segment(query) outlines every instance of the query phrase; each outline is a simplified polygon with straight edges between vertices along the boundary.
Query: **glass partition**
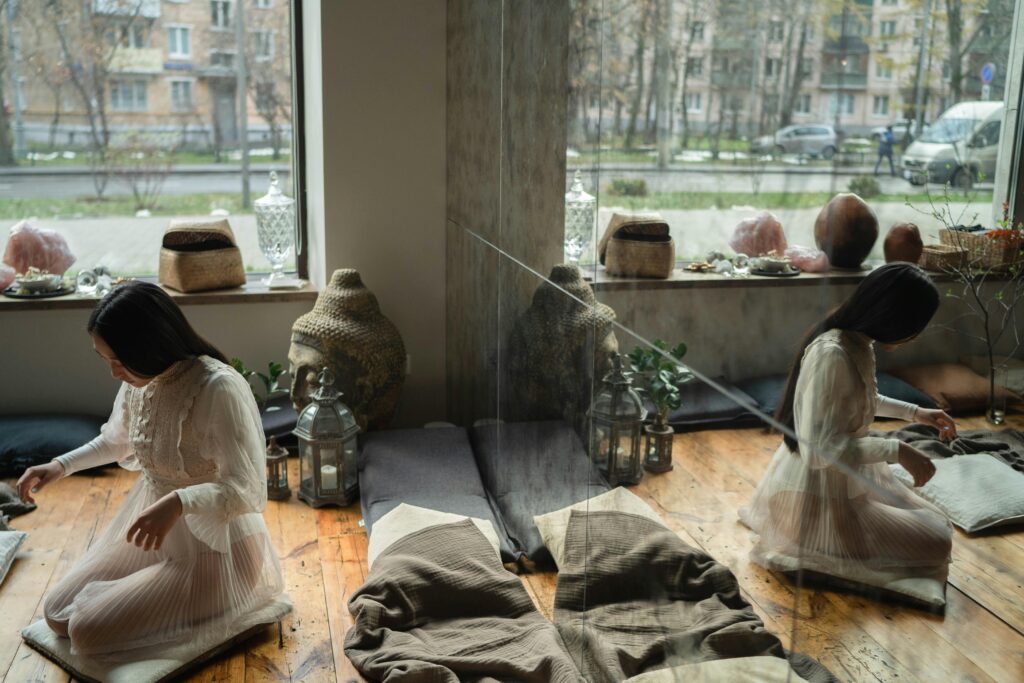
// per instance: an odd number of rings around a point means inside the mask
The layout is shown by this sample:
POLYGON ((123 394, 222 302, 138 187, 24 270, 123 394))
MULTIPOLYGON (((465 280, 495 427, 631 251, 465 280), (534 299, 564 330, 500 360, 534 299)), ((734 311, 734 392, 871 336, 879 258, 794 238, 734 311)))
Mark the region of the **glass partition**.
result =
MULTIPOLYGON (((765 680, 946 679, 959 676, 1011 680, 1022 636, 1011 571, 983 589, 992 572, 979 566, 1019 556, 1020 531, 980 539, 964 532, 943 495, 987 497, 958 467, 1013 467, 1013 457, 991 457, 950 432, 950 412, 960 432, 987 439, 1007 407, 993 383, 1021 361, 1016 313, 1021 242, 995 167, 1017 164, 1011 136, 1001 135, 1007 102, 1015 100, 1011 31, 1019 22, 1015 3, 941 7, 908 1, 781 3, 579 0, 538 20, 516 3, 454 3, 455 21, 481 40, 482 66, 461 72, 448 130, 481 146, 456 141, 449 167, 449 396, 453 419, 495 446, 482 475, 509 517, 529 529, 530 511, 548 554, 515 564, 541 613, 553 620, 569 653, 586 680, 618 680, 658 670, 665 680, 735 680, 747 665, 765 680), (973 403, 943 392, 959 381, 980 387, 973 403), (555 499, 580 503, 553 522, 555 499), (463 115, 462 88, 475 105, 476 122, 463 115), (537 424, 558 424, 563 441, 537 424), (485 102, 475 86, 497 88, 485 102), (984 623, 985 637, 967 627, 984 623)), ((449 67, 462 64, 470 38, 449 52, 449 67)))

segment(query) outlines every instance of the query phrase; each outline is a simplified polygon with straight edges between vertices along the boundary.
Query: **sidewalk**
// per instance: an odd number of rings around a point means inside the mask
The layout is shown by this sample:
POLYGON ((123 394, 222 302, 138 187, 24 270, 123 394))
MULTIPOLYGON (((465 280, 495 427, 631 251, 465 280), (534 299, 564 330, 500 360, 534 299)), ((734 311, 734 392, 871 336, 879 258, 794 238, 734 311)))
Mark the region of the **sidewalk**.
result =
MULTIPOLYGON (((87 165, 36 166, 25 164, 12 167, 0 167, 0 177, 7 176, 70 176, 92 175, 92 169, 87 165)), ((170 170, 170 174, 241 174, 241 165, 235 161, 230 163, 180 164, 172 166, 170 170)), ((259 162, 250 164, 250 172, 254 174, 259 173, 264 174, 273 171, 286 174, 291 172, 291 164, 285 161, 278 162, 259 162)))

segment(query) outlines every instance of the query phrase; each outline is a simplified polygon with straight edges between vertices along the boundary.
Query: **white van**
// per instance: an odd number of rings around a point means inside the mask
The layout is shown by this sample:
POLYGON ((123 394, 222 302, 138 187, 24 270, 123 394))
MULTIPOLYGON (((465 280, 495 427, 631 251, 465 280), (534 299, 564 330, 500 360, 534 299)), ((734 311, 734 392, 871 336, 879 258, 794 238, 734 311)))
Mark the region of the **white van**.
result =
POLYGON ((908 147, 902 158, 901 163, 904 178, 916 186, 927 182, 949 184, 960 187, 969 187, 982 176, 989 180, 994 176, 1000 129, 1003 115, 1003 103, 990 101, 969 101, 954 105, 945 111, 939 119, 908 147))

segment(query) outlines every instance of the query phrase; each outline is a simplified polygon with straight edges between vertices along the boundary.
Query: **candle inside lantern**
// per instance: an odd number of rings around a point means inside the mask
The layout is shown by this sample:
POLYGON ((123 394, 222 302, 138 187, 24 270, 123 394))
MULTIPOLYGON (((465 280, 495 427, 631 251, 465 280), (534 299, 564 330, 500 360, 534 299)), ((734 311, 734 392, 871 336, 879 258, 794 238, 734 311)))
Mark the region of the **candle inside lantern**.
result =
POLYGON ((325 489, 337 489, 337 468, 332 465, 323 465, 321 468, 321 486, 325 489))

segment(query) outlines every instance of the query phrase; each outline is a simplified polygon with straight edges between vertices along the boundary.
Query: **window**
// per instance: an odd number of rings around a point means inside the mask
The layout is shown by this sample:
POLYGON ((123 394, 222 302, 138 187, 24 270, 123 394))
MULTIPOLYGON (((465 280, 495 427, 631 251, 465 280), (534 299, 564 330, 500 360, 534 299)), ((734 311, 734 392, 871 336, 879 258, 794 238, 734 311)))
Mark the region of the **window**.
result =
POLYGON ((252 33, 253 50, 254 58, 259 61, 272 60, 274 51, 273 31, 265 30, 259 30, 252 33))
POLYGON ((112 110, 120 112, 147 112, 146 82, 142 80, 115 80, 110 83, 110 101, 112 110))
POLYGON ((784 38, 784 24, 780 21, 774 20, 769 23, 768 39, 772 42, 781 42, 784 38))
POLYGON ((131 22, 109 28, 106 33, 108 42, 112 45, 127 48, 145 48, 146 28, 140 18, 131 22))
POLYGON ((272 0, 255 0, 255 9, 271 9, 272 5, 272 0))
POLYGON ((886 20, 880 22, 880 36, 885 37, 894 36, 896 32, 896 22, 893 20, 886 20))
POLYGON ((889 116, 889 98, 888 94, 883 96, 873 96, 873 116, 889 116))
POLYGON ((855 106, 855 95, 848 93, 833 93, 829 99, 829 114, 833 116, 838 112, 842 115, 853 115, 855 106))
POLYGON ((765 76, 769 78, 773 78, 778 76, 780 71, 780 59, 778 58, 770 57, 765 59, 765 76))
POLYGON ((893 6, 897 5, 897 0, 882 0, 881 4, 884 6, 893 6))
POLYGON ((220 67, 229 69, 234 68, 234 63, 235 53, 227 51, 218 51, 220 50, 210 52, 210 65, 214 67, 220 67))
POLYGON ((189 27, 177 26, 168 26, 168 56, 172 58, 189 58, 191 55, 191 31, 189 27))
POLYGON ((703 67, 704 61, 703 57, 689 57, 687 60, 687 74, 692 77, 701 77, 703 74, 703 67))
POLYGON ((695 42, 703 41, 705 36, 705 22, 693 22, 691 25, 691 40, 695 42))
POLYGON ((800 67, 800 71, 801 75, 805 77, 809 77, 813 75, 814 62, 813 58, 809 57, 803 57, 801 61, 800 67))
POLYGON ((194 105, 192 95, 192 81, 188 79, 170 80, 171 96, 171 110, 174 112, 190 112, 194 110, 194 105))
POLYGON ((702 93, 696 92, 691 93, 687 93, 685 99, 686 109, 688 113, 700 113, 702 110, 702 93))
POLYGON ((942 79, 946 80, 950 79, 951 75, 951 68, 949 62, 944 62, 942 65, 942 79))
POLYGON ((231 0, 211 0, 210 4, 211 8, 211 26, 216 29, 227 29, 231 27, 231 0))
POLYGON ((892 66, 880 63, 876 63, 875 76, 881 80, 891 80, 893 73, 892 66))
POLYGON ((811 113, 811 94, 802 93, 797 98, 794 110, 796 114, 800 114, 807 115, 811 113))

